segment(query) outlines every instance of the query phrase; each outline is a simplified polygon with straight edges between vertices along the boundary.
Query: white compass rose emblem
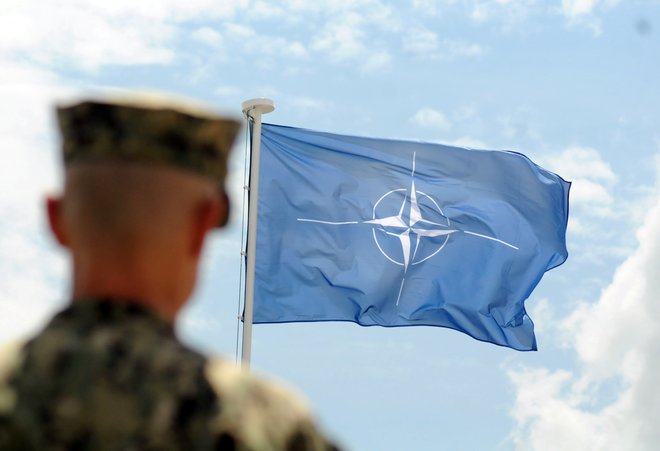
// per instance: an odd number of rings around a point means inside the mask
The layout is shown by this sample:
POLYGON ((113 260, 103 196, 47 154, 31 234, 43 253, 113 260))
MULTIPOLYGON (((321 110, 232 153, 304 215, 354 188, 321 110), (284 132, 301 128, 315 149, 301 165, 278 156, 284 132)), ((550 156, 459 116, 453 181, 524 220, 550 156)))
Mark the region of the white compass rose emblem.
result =
POLYGON ((374 226, 372 230, 374 242, 383 256, 393 263, 404 267, 396 303, 398 307, 401 297, 407 272, 411 266, 420 264, 438 254, 446 245, 451 235, 461 233, 493 241, 517 251, 518 247, 497 238, 453 227, 449 218, 445 216, 435 199, 429 195, 415 188, 415 152, 413 157, 410 188, 400 188, 391 190, 382 195, 373 206, 372 219, 351 221, 329 221, 307 218, 298 218, 297 221, 334 225, 369 224, 374 226))

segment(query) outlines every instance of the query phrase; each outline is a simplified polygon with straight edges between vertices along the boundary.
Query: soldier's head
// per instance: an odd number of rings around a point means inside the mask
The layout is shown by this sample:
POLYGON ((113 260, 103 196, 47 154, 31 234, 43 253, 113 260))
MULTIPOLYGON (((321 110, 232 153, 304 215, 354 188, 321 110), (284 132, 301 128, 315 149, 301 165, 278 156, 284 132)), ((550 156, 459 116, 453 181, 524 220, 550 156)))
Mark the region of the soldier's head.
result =
POLYGON ((180 103, 146 101, 142 98, 125 101, 87 101, 57 108, 65 168, 64 194, 59 197, 50 197, 47 202, 49 223, 59 243, 69 249, 72 255, 74 296, 142 297, 147 302, 156 303, 166 316, 173 317, 194 288, 200 254, 208 231, 224 225, 228 218, 229 202, 224 188, 228 155, 239 125, 235 120, 221 118, 180 103))

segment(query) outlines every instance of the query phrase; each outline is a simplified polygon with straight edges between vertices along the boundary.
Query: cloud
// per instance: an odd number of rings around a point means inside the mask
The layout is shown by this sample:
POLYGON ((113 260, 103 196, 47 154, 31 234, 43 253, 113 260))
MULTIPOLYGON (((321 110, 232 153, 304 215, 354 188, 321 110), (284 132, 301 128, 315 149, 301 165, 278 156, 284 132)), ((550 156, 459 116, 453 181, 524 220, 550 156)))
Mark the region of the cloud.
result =
POLYGON ((617 178, 609 164, 603 160, 599 152, 593 148, 576 146, 570 146, 559 154, 543 160, 544 166, 573 182, 571 189, 571 207, 578 207, 589 214, 602 217, 612 215, 615 200, 611 193, 613 186, 617 183, 617 178))
POLYGON ((247 2, 240 0, 218 2, 211 0, 192 0, 184 2, 172 0, 148 0, 137 2, 130 0, 116 0, 111 2, 100 0, 71 0, 60 2, 41 2, 37 0, 14 2, 0 15, 0 57, 7 59, 24 59, 53 68, 68 65, 87 71, 94 71, 105 65, 129 65, 166 64, 172 61, 175 54, 171 47, 177 32, 176 25, 187 20, 199 18, 230 18, 237 8, 243 7, 247 2))
POLYGON ((439 39, 438 34, 422 27, 416 27, 409 30, 402 37, 402 47, 404 51, 415 56, 419 56, 428 59, 442 59, 449 60, 458 57, 475 57, 480 55, 485 51, 481 45, 460 40, 448 39, 439 39))
MULTIPOLYGON (((437 14, 438 6, 438 0, 413 0, 412 3, 413 9, 428 15, 434 16, 433 15, 437 14)), ((453 3, 453 0, 446 0, 447 3, 453 3)))
POLYGON ((601 24, 597 16, 598 12, 610 9, 619 4, 621 0, 563 0, 555 2, 548 2, 536 0, 431 0, 412 0, 412 9, 428 16, 441 16, 445 14, 457 13, 468 18, 476 24, 499 23, 501 29, 508 31, 537 16, 543 16, 559 14, 563 16, 570 25, 580 24, 589 27, 596 34, 601 33, 601 24))
POLYGON ((310 48, 316 52, 329 56, 332 62, 358 61, 362 69, 367 71, 381 68, 387 65, 392 58, 386 50, 379 50, 370 45, 366 45, 367 35, 364 25, 364 19, 360 14, 350 13, 341 20, 329 22, 320 33, 311 40, 310 48))
POLYGON ((58 158, 51 129, 52 107, 54 100, 68 94, 68 90, 59 84, 56 77, 48 71, 2 60, 3 71, 0 75, 0 101, 4 107, 0 110, 0 175, 0 244, 0 342, 25 336, 37 329, 63 300, 62 274, 65 270, 65 262, 61 255, 54 253, 52 241, 46 232, 46 225, 42 209, 44 193, 54 190, 57 180, 58 158))
POLYGON ((433 128, 445 131, 450 129, 452 125, 448 118, 440 111, 430 108, 420 108, 410 119, 410 121, 422 127, 433 128))
POLYGON ((222 44, 223 40, 221 34, 215 30, 211 28, 207 27, 199 28, 192 33, 192 38, 199 42, 207 45, 211 47, 218 47, 222 44))
POLYGON ((444 54, 450 57, 456 56, 469 57, 473 57, 481 55, 484 51, 484 49, 481 45, 458 40, 452 40, 448 39, 443 41, 444 54))
POLYGON ((526 19, 533 10, 536 5, 536 0, 473 0, 471 3, 471 9, 469 16, 474 22, 481 23, 491 20, 496 20, 503 21, 509 27, 526 19))
POLYGON ((298 59, 303 59, 307 57, 308 53, 304 45, 298 41, 292 41, 287 38, 275 35, 269 35, 257 33, 254 28, 240 23, 230 22, 225 22, 223 29, 223 37, 236 49, 242 54, 259 55, 263 58, 257 61, 267 67, 271 67, 274 63, 273 58, 277 56, 298 59))
POLYGON ((238 23, 226 23, 224 27, 227 35, 232 38, 236 40, 249 40, 256 36, 257 34, 254 29, 249 26, 238 23))
POLYGON ((598 10, 608 9, 612 8, 618 4, 620 0, 562 0, 560 8, 560 12, 566 19, 569 25, 583 25, 591 29, 595 36, 599 35, 603 32, 601 22, 597 15, 598 10))
POLYGON ((340 20, 329 22, 321 32, 313 40, 311 46, 314 50, 326 53, 335 60, 351 59, 360 56, 364 51, 364 41, 366 34, 363 28, 364 20, 362 16, 356 13, 349 13, 340 20))
POLYGON ((570 20, 574 20, 591 15, 600 7, 610 8, 619 3, 619 0, 562 0, 561 5, 561 11, 564 16, 570 20))
POLYGON ((403 49, 408 52, 419 55, 422 54, 432 54, 437 51, 439 43, 438 34, 424 28, 416 28, 410 30, 402 39, 403 49))
POLYGON ((364 72, 369 72, 378 70, 387 67, 390 63, 392 58, 390 54, 386 51, 379 51, 374 53, 367 56, 361 67, 364 72))
POLYGON ((286 53, 294 57, 298 57, 299 58, 303 57, 307 55, 307 51, 303 44, 299 42, 296 41, 292 42, 288 42, 284 47, 286 53))
POLYGON ((40 64, 54 66, 62 63, 71 64, 87 70, 92 70, 104 64, 141 64, 164 63, 172 58, 172 53, 157 42, 163 40, 171 34, 171 28, 158 23, 151 27, 149 21, 126 18, 120 31, 119 19, 104 15, 94 9, 92 4, 89 10, 71 2, 56 6, 50 3, 29 5, 36 2, 25 2, 0 18, 0 54, 15 57, 21 54, 40 64), (149 26, 146 30, 137 28, 140 25, 149 26))
POLYGON ((412 0, 412 9, 427 16, 435 16, 450 12, 457 9, 461 15, 464 15, 474 22, 481 24, 490 21, 496 21, 503 22, 507 28, 527 18, 534 10, 536 6, 540 4, 545 7, 543 3, 536 0, 412 0))
POLYGON ((638 247, 617 269, 609 285, 595 304, 583 304, 561 323, 562 333, 575 349, 579 363, 577 371, 573 373, 561 370, 523 368, 509 371, 509 375, 517 390, 516 401, 512 413, 516 422, 514 441, 518 450, 600 450, 655 450, 660 442, 660 431, 655 424, 655 419, 660 417, 660 393, 657 389, 657 376, 660 372, 660 279, 657 274, 660 262, 660 198, 656 192, 656 200, 637 233, 638 247))
POLYGON ((570 146, 554 159, 552 164, 561 168, 566 177, 575 179, 587 177, 591 179, 611 183, 616 182, 617 178, 609 164, 603 160, 598 151, 592 148, 576 146, 570 146))
POLYGON ((265 1, 258 1, 250 6, 250 13, 263 18, 281 18, 287 16, 286 10, 280 7, 271 4, 265 1))
POLYGON ((570 19, 574 19, 578 17, 586 14, 590 14, 594 8, 599 2, 599 0, 562 0, 561 5, 561 9, 563 14, 570 19))
POLYGON ((348 2, 329 2, 332 6, 328 6, 327 10, 323 10, 322 23, 317 33, 311 37, 309 47, 313 52, 327 58, 333 63, 357 63, 359 68, 363 71, 371 71, 380 69, 388 65, 391 60, 391 54, 386 45, 387 37, 392 34, 399 32, 399 22, 393 14, 390 7, 375 0, 357 0, 348 2))
POLYGON ((582 265, 586 265, 585 271, 591 271, 614 258, 618 261, 631 253, 635 245, 631 232, 622 234, 620 230, 634 230, 646 215, 640 215, 640 211, 651 204, 649 193, 638 188, 633 190, 619 185, 619 179, 610 165, 596 149, 584 146, 570 146, 558 153, 538 158, 538 163, 572 182, 570 194, 570 212, 567 237, 569 248, 574 259, 582 265), (636 202, 629 201, 634 197, 636 202))

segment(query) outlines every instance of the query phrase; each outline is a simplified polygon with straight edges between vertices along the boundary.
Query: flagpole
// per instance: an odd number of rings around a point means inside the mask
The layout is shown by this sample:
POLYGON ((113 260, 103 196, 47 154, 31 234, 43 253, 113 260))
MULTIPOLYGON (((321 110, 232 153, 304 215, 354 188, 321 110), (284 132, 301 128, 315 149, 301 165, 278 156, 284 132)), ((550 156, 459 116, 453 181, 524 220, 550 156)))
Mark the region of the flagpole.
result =
POLYGON ((250 363, 253 316, 256 247, 257 225, 257 215, 259 180, 259 171, 261 136, 261 115, 273 112, 275 108, 273 100, 265 98, 256 98, 244 101, 241 106, 243 114, 253 123, 251 140, 250 161, 249 201, 248 218, 248 232, 246 257, 247 261, 245 299, 243 321, 242 350, 242 367, 249 368, 250 363))

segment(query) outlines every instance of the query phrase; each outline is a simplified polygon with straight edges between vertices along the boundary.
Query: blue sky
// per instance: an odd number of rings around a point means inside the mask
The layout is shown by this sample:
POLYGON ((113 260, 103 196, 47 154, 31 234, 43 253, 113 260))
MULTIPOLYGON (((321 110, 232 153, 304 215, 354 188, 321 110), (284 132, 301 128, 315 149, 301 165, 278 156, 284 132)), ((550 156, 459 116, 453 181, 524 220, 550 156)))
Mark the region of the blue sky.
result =
MULTIPOLYGON (((69 0, 50 2, 1 0, 0 15, 0 343, 32 334, 68 298, 67 261, 46 231, 42 197, 61 186, 57 136, 52 115, 53 101, 100 90, 158 90, 196 98, 238 117, 242 100, 263 96, 273 98, 278 106, 267 122, 349 134, 431 141, 485 148, 517 150, 573 182, 568 238, 569 261, 547 274, 526 304, 536 325, 539 352, 521 353, 476 341, 455 331, 437 328, 363 328, 349 323, 258 325, 254 329, 253 364, 255 371, 272 374, 300 390, 310 401, 324 427, 348 449, 361 450, 651 450, 660 442, 660 429, 653 426, 660 413, 660 395, 655 387, 660 369, 660 195, 658 189, 660 142, 660 2, 656 0, 418 0, 390 3, 378 0, 315 1, 119 0, 69 0)), ((242 140, 236 144, 231 184, 234 212, 232 226, 215 236, 205 257, 202 283, 177 327, 183 339, 206 351, 233 359, 236 346, 241 234, 242 140)))

